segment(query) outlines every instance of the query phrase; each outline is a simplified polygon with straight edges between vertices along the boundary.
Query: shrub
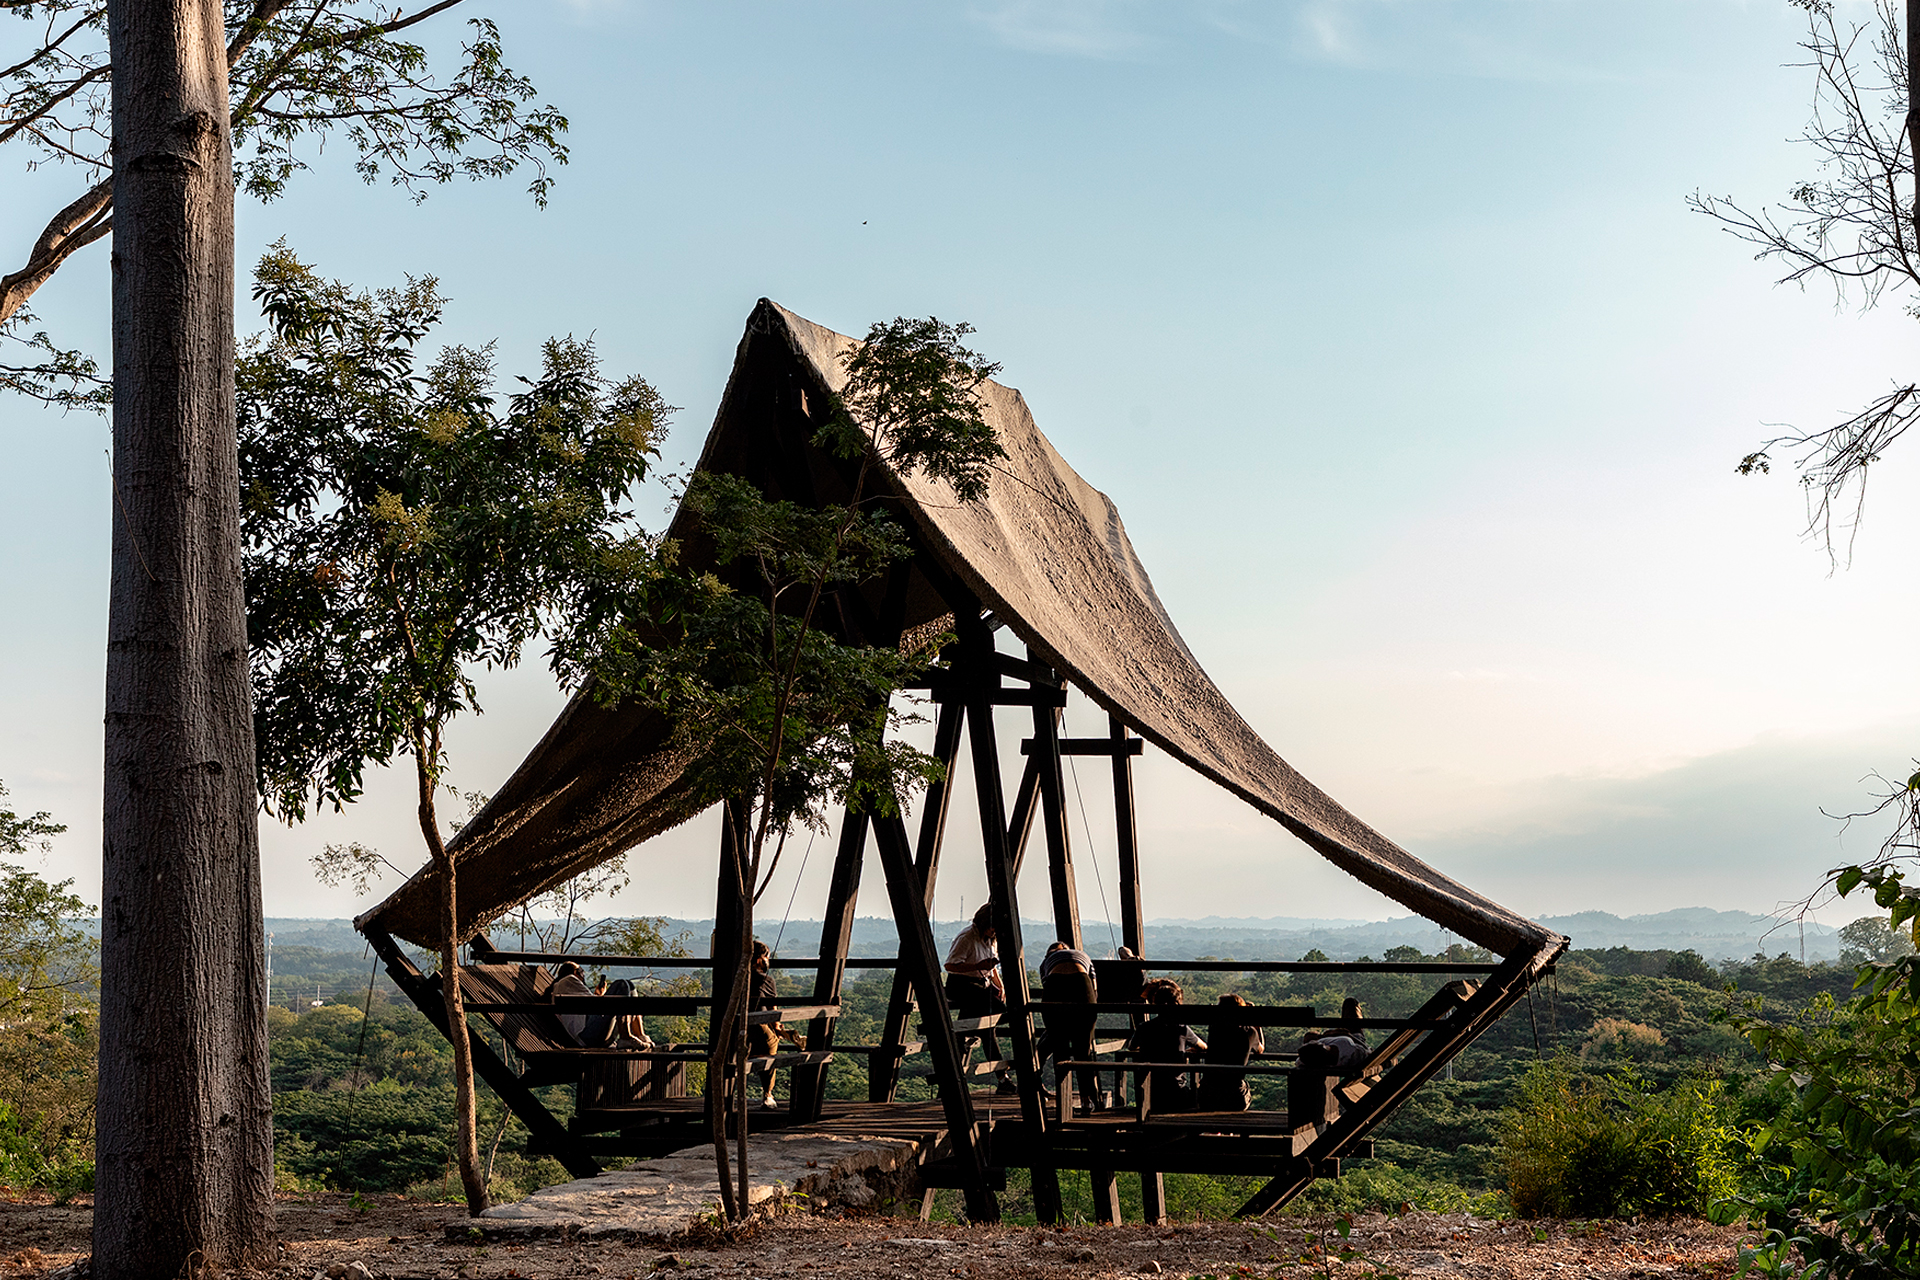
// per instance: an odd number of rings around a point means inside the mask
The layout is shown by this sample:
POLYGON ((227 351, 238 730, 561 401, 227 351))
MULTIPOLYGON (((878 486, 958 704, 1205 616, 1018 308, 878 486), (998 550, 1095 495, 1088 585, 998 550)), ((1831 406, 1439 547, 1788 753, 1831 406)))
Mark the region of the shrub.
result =
MULTIPOLYGON (((1776 1068, 1769 1085, 1776 1108, 1770 1119, 1747 1130, 1747 1187, 1716 1209, 1723 1218, 1744 1217, 1761 1232, 1759 1242, 1744 1254, 1742 1270, 1832 1278, 1910 1276, 1920 1273, 1920 1064, 1920 962, 1908 956, 1859 968, 1859 993, 1843 1004, 1821 996, 1793 1024, 1775 1024, 1735 1009, 1731 1019, 1776 1068)), ((1870 880, 1883 906, 1908 907, 1897 872, 1880 871, 1870 880)), ((1912 919, 1910 909, 1892 915, 1895 926, 1912 919)))
POLYGON ((1684 1078, 1665 1091, 1653 1092, 1630 1067, 1601 1078, 1582 1074, 1563 1058, 1534 1064, 1520 1083, 1521 1103, 1507 1113, 1497 1155, 1513 1207, 1521 1216, 1608 1217, 1704 1213, 1712 1202, 1732 1193, 1734 1166, 1728 1152, 1732 1137, 1721 1116, 1722 1087, 1718 1079, 1702 1076, 1684 1078))

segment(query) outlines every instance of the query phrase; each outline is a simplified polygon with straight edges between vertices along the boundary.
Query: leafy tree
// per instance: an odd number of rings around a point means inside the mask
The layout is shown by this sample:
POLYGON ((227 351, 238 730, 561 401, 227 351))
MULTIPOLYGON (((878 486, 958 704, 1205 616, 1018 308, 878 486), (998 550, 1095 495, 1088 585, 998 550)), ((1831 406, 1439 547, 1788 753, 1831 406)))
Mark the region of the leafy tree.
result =
MULTIPOLYGON (((728 804, 746 833, 734 886, 745 915, 724 996, 716 983, 709 1080, 730 1081, 736 1103, 745 1106, 745 1033, 754 904, 765 890, 790 832, 800 826, 825 827, 829 805, 893 814, 902 795, 938 775, 940 763, 892 735, 905 718, 892 696, 936 655, 933 645, 915 652, 852 642, 817 625, 835 591, 853 589, 911 553, 903 532, 872 499, 868 485, 875 470, 924 475, 946 484, 961 503, 985 497, 993 463, 1005 455, 983 410, 979 387, 999 368, 963 345, 970 326, 901 317, 875 326, 845 355, 846 386, 825 415, 813 442, 852 465, 851 494, 846 502, 812 507, 769 499, 740 477, 696 473, 682 505, 714 549, 716 574, 682 575, 670 618, 641 600, 609 599, 556 654, 562 666, 592 680, 602 699, 632 697, 667 712, 691 752, 687 775, 697 800, 728 804)), ((739 1189, 735 1192, 725 1144, 725 1089, 713 1089, 713 1132, 725 1213, 737 1220, 747 1209, 746 1124, 739 1124, 739 1189)))
POLYGON ((477 24, 452 75, 432 73, 423 50, 396 36, 459 2, 440 0, 413 9, 352 0, 8 0, 8 48, 0 56, 0 145, 12 144, 21 170, 72 165, 74 189, 0 280, 0 348, 26 344, 23 362, 0 365, 0 386, 60 402, 101 407, 108 397, 95 363, 32 329, 27 300, 78 251, 113 234, 113 400, 114 526, 106 683, 102 965, 102 1171, 94 1222, 95 1269, 120 1276, 174 1277, 191 1259, 228 1269, 272 1261, 270 1102, 265 1074, 258 852, 233 449, 233 202, 236 182, 272 197, 331 132, 345 131, 367 179, 393 174, 416 187, 465 172, 482 177, 563 158, 558 114, 526 106, 532 89, 505 67, 492 26, 477 24))
MULTIPOLYGON (((66 831, 65 825, 52 822, 50 814, 44 811, 22 817, 10 808, 0 807, 0 857, 24 857, 33 849, 47 850, 50 846, 51 837, 66 831)), ((0 802, 4 802, 8 793, 4 783, 0 783, 0 802)))
MULTIPOLYGON (((1860 966, 1855 996, 1844 1003, 1820 996, 1796 1022, 1771 1022, 1750 1011, 1734 1010, 1735 1024, 1776 1069, 1771 1075, 1774 1112, 1746 1134, 1750 1188, 1721 1207, 1724 1216, 1745 1216, 1763 1235, 1743 1259, 1743 1270, 1834 1278, 1909 1276, 1920 1272, 1920 1060, 1920 959, 1910 952, 1887 962, 1860 966)), ((1889 933, 1909 920, 1894 872, 1875 891, 1890 912, 1889 933)))
MULTIPOLYGON (((557 338, 544 345, 540 375, 498 407, 492 349, 446 348, 425 371, 416 370, 416 350, 440 318, 442 303, 431 278, 369 295, 322 279, 282 248, 260 262, 255 293, 271 323, 272 337, 249 347, 240 362, 238 406, 249 639, 252 647, 260 791, 272 811, 297 822, 317 804, 343 805, 360 796, 365 768, 405 756, 414 764, 419 829, 442 888, 439 960, 449 1028, 467 1025, 457 980, 457 879, 441 827, 436 797, 447 785, 446 726, 459 713, 479 710, 472 672, 516 665, 526 645, 604 589, 644 596, 655 553, 623 505, 630 486, 645 478, 672 409, 644 379, 606 380, 590 343, 557 338)), ((471 1053, 465 1036, 454 1034, 457 1154, 470 1208, 477 1215, 488 1203, 476 1142, 471 1053)))
MULTIPOLYGON (((226 0, 222 17, 228 101, 221 105, 231 143, 232 184, 263 202, 280 198, 334 133, 344 134, 365 182, 388 181, 416 200, 453 178, 488 179, 531 168, 530 193, 543 205, 553 180, 547 165, 566 163, 566 119, 506 64, 500 31, 488 17, 470 18, 457 55, 434 58, 411 38, 415 28, 464 2, 429 0, 410 6, 359 0, 226 0)), ((109 6, 100 0, 13 0, 3 16, 14 19, 0 61, 0 145, 13 144, 27 168, 56 168, 75 174, 75 191, 26 249, 19 269, 0 275, 0 339, 19 352, 15 363, 0 362, 0 387, 65 405, 104 408, 111 392, 95 361, 36 330, 27 303, 73 254, 110 235, 116 218, 108 126, 114 77, 108 37, 109 6)))
POLYGON ((1915 948, 1911 939, 1890 926, 1884 918, 1868 915, 1841 928, 1838 933, 1842 962, 1851 965, 1882 963, 1913 954, 1915 948))
MULTIPOLYGON (((98 976, 93 939, 74 922, 95 912, 71 891, 72 880, 51 883, 31 871, 0 863, 0 1126, 12 1139, 0 1142, 0 1179, 67 1192, 91 1187, 98 1015, 92 997, 98 976)), ((43 812, 24 817, 0 807, 0 857, 22 857, 66 829, 43 812)))
POLYGON ((1695 950, 1687 949, 1676 953, 1667 961, 1664 970, 1665 976, 1695 983, 1702 986, 1717 988, 1721 985, 1721 979, 1716 970, 1695 950))

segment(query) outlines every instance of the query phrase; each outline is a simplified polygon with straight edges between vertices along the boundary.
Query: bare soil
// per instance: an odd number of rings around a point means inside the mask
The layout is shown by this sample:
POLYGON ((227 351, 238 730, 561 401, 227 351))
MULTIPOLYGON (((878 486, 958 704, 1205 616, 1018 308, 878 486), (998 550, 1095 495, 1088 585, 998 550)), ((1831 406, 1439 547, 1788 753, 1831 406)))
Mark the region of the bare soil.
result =
MULTIPOLYGON (((267 1275, 280 1280, 309 1280, 360 1263, 378 1280, 479 1278, 646 1277, 656 1272, 688 1280, 764 1280, 826 1276, 886 1280, 920 1276, 966 1280, 1083 1280, 1115 1276, 1208 1277, 1212 1280, 1301 1279, 1315 1275, 1367 1280, 1376 1273, 1430 1280, 1446 1277, 1624 1280, 1727 1276, 1735 1261, 1739 1231, 1690 1220, 1592 1223, 1492 1221, 1458 1214, 1363 1215, 1343 1242, 1331 1220, 1282 1217, 1263 1224, 1227 1223, 1051 1229, 927 1224, 909 1218, 788 1215, 757 1224, 736 1238, 668 1241, 543 1240, 459 1242, 466 1220, 460 1208, 384 1196, 361 1200, 330 1194, 281 1197, 278 1207, 283 1262, 267 1275), (1321 1234, 1335 1257, 1328 1260, 1308 1237, 1321 1234), (1343 1247, 1361 1255, 1340 1262, 1343 1247)), ((82 1275, 93 1214, 86 1197, 58 1206, 45 1197, 0 1198, 0 1280, 82 1275)))

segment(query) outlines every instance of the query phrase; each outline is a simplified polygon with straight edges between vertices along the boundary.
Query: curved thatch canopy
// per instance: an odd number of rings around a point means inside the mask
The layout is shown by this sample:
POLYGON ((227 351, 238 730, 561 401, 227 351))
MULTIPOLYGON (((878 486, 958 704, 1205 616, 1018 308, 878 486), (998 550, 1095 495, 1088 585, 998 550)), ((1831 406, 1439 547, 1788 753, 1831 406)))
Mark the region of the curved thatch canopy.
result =
MULTIPOLYGON (((840 606, 838 627, 881 643, 949 612, 938 584, 959 584, 1095 702, 1161 748, 1262 811, 1342 869, 1412 910, 1502 955, 1558 941, 1557 937, 1413 857, 1350 813, 1289 766, 1245 722, 1201 668, 1158 599, 1110 500, 1082 480, 1039 431, 1018 391, 988 383, 987 410, 1010 457, 984 502, 961 506, 938 484, 913 480, 893 487, 893 504, 925 548, 911 566, 840 606)), ((577 696, 488 806, 457 839, 463 938, 517 903, 694 816, 661 718, 652 712, 603 707, 577 696)), ((854 341, 763 300, 752 314, 700 466, 747 475, 773 496, 824 502, 845 495, 848 481, 840 463, 810 447, 811 420, 844 378, 840 356, 854 341)), ((422 871, 365 917, 396 934, 424 944, 431 938, 437 894, 430 870, 422 871)))

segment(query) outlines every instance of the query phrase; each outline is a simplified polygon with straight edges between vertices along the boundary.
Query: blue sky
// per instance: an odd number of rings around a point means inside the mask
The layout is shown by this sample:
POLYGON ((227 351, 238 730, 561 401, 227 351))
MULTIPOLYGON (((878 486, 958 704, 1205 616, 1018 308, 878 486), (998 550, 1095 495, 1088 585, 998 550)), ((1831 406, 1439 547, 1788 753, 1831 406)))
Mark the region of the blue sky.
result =
MULTIPOLYGON (((682 407, 668 454, 691 458, 711 417, 746 314, 763 294, 844 332, 899 313, 969 320, 1067 459, 1116 501, 1173 617, 1217 681, 1282 755, 1386 833, 1520 911, 1636 913, 1692 904, 1764 910, 1809 892, 1829 865, 1877 845, 1877 832, 1822 817, 1860 807, 1870 770, 1894 773, 1920 745, 1920 704, 1907 653, 1920 615, 1899 559, 1918 534, 1916 460, 1897 453, 1881 468, 1850 566, 1800 537, 1802 503, 1791 475, 1740 480, 1732 465, 1777 423, 1822 424, 1908 372, 1914 321, 1785 287, 1683 202, 1694 189, 1766 202, 1813 163, 1787 141, 1806 119, 1809 77, 1792 63, 1799 13, 1782 0, 1272 0, 1268 3, 805 4, 583 0, 496 7, 513 62, 571 117, 573 155, 543 213, 513 183, 439 188, 423 205, 356 181, 337 146, 276 205, 240 208, 242 270, 277 236, 322 270, 370 287, 433 273, 451 298, 446 336, 499 342, 506 371, 530 370, 544 335, 592 333, 612 370, 642 372, 682 407)), ((0 598, 11 602, 0 643, 0 780, 73 826, 46 866, 95 885, 108 502, 104 425, 0 405, 0 598)), ((1383 915, 1399 910, 1331 873, 1271 824, 1151 754, 1140 767, 1150 915, 1383 915)), ((351 897, 313 884, 303 859, 326 840, 363 839, 414 865, 405 787, 383 782, 358 810, 295 830, 263 829, 270 914, 346 915, 351 897)), ((539 664, 487 683, 488 711, 456 735, 455 775, 470 790, 497 786, 560 705, 539 664)), ((625 909, 697 916, 710 909, 704 823, 639 856, 625 909)), ((59 334, 105 347, 106 255, 96 249, 41 292, 35 308, 59 334)), ((22 247, 65 191, 65 174, 9 182, 0 242, 22 247)), ((824 892, 825 856, 809 859, 794 910, 824 892)), ((1099 858, 1110 856, 1092 780, 1088 826, 1099 858)), ((956 869, 949 893, 978 902, 978 877, 956 869)))

